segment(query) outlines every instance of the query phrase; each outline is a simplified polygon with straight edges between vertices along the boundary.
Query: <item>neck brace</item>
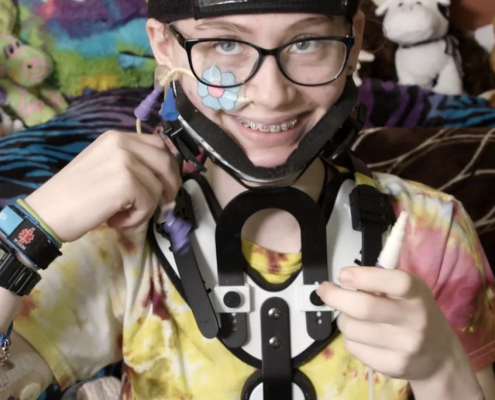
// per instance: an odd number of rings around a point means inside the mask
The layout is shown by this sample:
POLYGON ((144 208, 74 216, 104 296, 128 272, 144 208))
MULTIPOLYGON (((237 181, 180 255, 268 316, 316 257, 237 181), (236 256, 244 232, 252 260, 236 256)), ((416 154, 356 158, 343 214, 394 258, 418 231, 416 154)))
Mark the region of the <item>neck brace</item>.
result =
POLYGON ((361 106, 356 109, 358 90, 352 79, 348 77, 343 93, 337 102, 305 136, 283 165, 273 168, 256 167, 249 159, 239 145, 226 133, 194 107, 178 83, 175 83, 176 105, 179 115, 179 120, 187 133, 199 147, 203 147, 210 158, 237 179, 260 183, 276 183, 299 175, 306 170, 313 161, 323 152, 330 158, 334 158, 345 150, 364 124, 365 110, 361 106))
MULTIPOLYGON (((186 178, 178 208, 185 209, 195 228, 191 233, 191 249, 185 254, 171 251, 171 244, 158 222, 150 224, 148 237, 153 250, 174 286, 191 308, 199 329, 209 339, 220 340, 231 353, 244 362, 259 370, 246 381, 241 400, 265 400, 277 398, 296 400, 316 400, 315 390, 309 378, 298 369, 326 347, 338 332, 335 320, 338 314, 327 306, 314 301, 313 295, 320 281, 331 280, 338 284, 338 275, 342 267, 365 263, 365 236, 355 228, 352 194, 358 188, 349 175, 326 184, 318 204, 295 189, 268 190, 262 195, 248 191, 235 198, 222 211, 205 178, 195 175, 186 178), (241 250, 239 234, 235 235, 245 217, 259 208, 273 208, 272 201, 298 214, 301 229, 302 249, 302 268, 282 284, 270 284, 246 263, 241 250), (280 387, 293 394, 275 397, 272 390, 263 387, 263 382, 278 382, 283 374, 286 380, 280 387), (281 339, 282 346, 273 355, 274 346, 263 346, 273 336, 281 339), (278 317, 273 317, 273 309, 280 313, 280 319, 286 318, 286 327, 277 326, 278 317), (189 207, 183 204, 185 197, 190 200, 189 207)), ((388 234, 386 229, 388 222, 373 233, 372 238, 378 242, 373 259, 381 248, 382 242, 388 234)), ((383 211, 391 207, 387 204, 383 211)))

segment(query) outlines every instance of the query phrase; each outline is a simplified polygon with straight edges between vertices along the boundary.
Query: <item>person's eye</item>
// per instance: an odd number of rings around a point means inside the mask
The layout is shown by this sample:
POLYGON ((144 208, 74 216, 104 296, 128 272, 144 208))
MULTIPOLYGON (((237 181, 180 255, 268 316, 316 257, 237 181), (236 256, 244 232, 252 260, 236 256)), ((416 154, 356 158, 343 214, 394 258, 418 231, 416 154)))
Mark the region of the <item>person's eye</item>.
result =
POLYGON ((318 41, 314 40, 306 40, 298 42, 297 42, 291 45, 289 49, 289 52, 294 53, 309 53, 318 51, 321 47, 321 45, 318 41))
POLYGON ((243 53, 243 48, 242 44, 236 42, 224 41, 220 41, 215 44, 215 47, 216 51, 223 55, 238 55, 243 53))

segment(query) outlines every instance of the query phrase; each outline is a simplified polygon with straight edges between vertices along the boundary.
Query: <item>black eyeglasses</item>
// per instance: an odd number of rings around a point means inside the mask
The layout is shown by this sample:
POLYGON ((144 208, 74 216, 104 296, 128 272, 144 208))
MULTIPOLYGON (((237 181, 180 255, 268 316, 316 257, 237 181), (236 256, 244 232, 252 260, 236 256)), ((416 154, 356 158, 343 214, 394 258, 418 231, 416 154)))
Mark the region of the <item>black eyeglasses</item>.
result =
POLYGON ((240 86, 250 80, 258 71, 265 57, 274 56, 281 71, 288 80, 296 84, 304 86, 319 86, 328 84, 339 78, 343 72, 348 61, 350 52, 355 42, 351 23, 350 35, 343 36, 314 37, 299 39, 270 50, 262 48, 254 44, 239 40, 226 38, 187 39, 172 26, 169 26, 170 31, 187 53, 191 70, 197 79, 207 86, 226 89, 240 86))

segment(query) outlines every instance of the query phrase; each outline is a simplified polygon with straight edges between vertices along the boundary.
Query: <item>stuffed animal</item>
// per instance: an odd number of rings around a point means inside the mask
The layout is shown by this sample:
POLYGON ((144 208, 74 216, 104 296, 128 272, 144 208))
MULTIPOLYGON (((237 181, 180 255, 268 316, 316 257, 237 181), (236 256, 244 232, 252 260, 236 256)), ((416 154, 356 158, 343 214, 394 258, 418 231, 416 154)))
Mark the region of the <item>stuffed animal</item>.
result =
POLYGON ((462 64, 458 49, 458 40, 449 34, 449 12, 450 0, 385 0, 376 10, 376 16, 384 16, 383 25, 385 34, 388 39, 398 44, 398 48, 395 57, 396 69, 399 83, 406 85, 417 85, 444 94, 461 94, 463 90, 462 77, 463 79, 462 64))
MULTIPOLYGON (((365 38, 363 45, 363 49, 374 54, 375 61, 363 64, 359 74, 360 78, 374 78, 386 81, 398 81, 395 65, 395 55, 398 45, 384 37, 383 18, 376 15, 376 9, 388 0, 361 0, 361 8, 366 17, 365 38)), ((471 33, 463 30, 451 23, 449 33, 456 37, 460 44, 459 49, 462 61, 462 68, 464 72, 463 85, 465 92, 472 96, 477 96, 495 88, 495 72, 490 65, 490 55, 475 39, 471 33)))
POLYGON ((18 38, 13 35, 11 30, 14 24, 8 19, 16 18, 16 14, 10 6, 11 0, 0 0, 0 10, 10 10, 9 15, 4 13, 0 19, 0 105, 6 107, 22 120, 26 126, 32 126, 46 122, 62 111, 66 109, 68 105, 64 97, 56 90, 43 83, 51 74, 53 70, 53 65, 48 55, 40 49, 23 44, 18 38))

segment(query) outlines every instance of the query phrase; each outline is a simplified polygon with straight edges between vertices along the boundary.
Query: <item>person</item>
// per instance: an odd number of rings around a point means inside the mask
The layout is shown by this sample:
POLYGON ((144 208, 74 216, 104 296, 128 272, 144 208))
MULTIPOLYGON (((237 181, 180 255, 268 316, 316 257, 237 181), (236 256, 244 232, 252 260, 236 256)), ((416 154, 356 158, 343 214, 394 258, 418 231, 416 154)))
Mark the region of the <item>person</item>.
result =
POLYGON ((92 376, 109 363, 123 362, 122 399, 331 399, 408 398, 412 393, 416 399, 495 399, 495 382, 491 366, 495 359, 494 279, 469 217, 456 199, 422 185, 385 174, 371 176, 347 148, 360 123, 352 79, 362 41, 365 21, 356 1, 150 0, 149 38, 159 67, 157 91, 168 95, 163 108, 167 133, 184 158, 207 171, 182 178, 180 165, 160 136, 107 131, 65 168, 17 206, 1 212, 2 261, 13 254, 28 270, 15 265, 30 280, 7 283, 0 275, 0 331, 6 335, 14 319, 10 352, 0 372, 0 398, 33 399, 54 379, 62 388, 92 376), (404 210, 410 216, 397 269, 373 268, 381 243, 388 203, 397 217, 404 210), (29 246, 39 231, 48 238, 41 252, 29 252, 29 246), (372 222, 350 219, 364 207, 372 222), (199 145, 207 156, 204 166, 194 160, 199 145), (361 188, 365 206, 349 193, 361 188), (48 269, 34 272, 51 257, 48 269), (173 228, 181 221, 187 225, 184 231, 173 228))

